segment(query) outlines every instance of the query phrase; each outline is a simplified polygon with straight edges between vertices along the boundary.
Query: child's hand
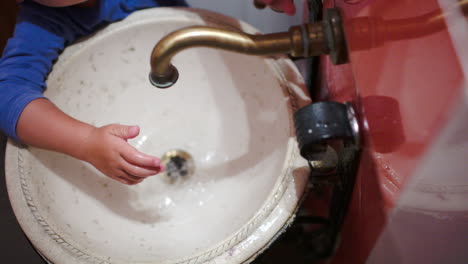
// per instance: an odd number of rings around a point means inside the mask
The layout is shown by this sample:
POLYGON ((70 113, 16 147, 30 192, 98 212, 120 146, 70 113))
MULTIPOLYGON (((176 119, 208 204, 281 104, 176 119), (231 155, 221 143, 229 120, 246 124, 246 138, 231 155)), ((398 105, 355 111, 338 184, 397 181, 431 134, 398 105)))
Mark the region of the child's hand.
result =
POLYGON ((283 12, 289 15, 294 15, 296 10, 294 5, 293 0, 254 0, 254 4, 257 6, 267 5, 271 8, 276 11, 283 12))
POLYGON ((157 174, 164 169, 158 158, 141 153, 127 143, 127 139, 136 137, 139 133, 139 126, 109 125, 97 128, 68 116, 47 99, 39 98, 29 103, 24 109, 17 123, 17 133, 20 140, 25 144, 66 154, 90 163, 107 176, 125 184, 136 184, 142 181, 148 176, 157 174))
POLYGON ((149 176, 157 174, 163 169, 159 159, 155 157, 147 155, 138 151, 127 142, 127 140, 136 137, 139 133, 139 126, 128 126, 112 124, 102 127, 93 129, 88 136, 84 145, 83 159, 89 162, 100 171, 109 177, 125 184, 133 185, 139 183, 149 176))

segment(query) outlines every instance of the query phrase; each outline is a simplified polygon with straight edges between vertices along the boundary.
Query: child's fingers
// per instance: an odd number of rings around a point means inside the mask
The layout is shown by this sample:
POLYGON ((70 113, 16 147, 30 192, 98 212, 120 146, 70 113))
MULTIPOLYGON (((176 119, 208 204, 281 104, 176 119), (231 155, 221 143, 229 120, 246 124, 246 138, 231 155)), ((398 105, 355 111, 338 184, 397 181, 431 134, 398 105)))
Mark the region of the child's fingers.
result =
POLYGON ((124 184, 130 185, 134 185, 139 183, 143 181, 145 179, 143 178, 138 178, 131 175, 122 170, 118 170, 117 174, 114 176, 110 178, 112 178, 124 184))
POLYGON ((126 178, 120 177, 118 177, 114 179, 124 184, 129 185, 135 185, 142 182, 143 180, 144 179, 138 180, 130 180, 126 178))
POLYGON ((146 178, 146 177, 158 174, 161 170, 160 167, 142 167, 129 163, 125 160, 123 159, 121 162, 122 169, 127 173, 134 176, 139 177, 146 178))
POLYGON ((154 168, 159 168, 160 170, 160 162, 159 158, 142 153, 138 151, 129 145, 128 145, 122 149, 120 153, 123 158, 124 159, 128 162, 137 166, 141 167, 154 168))
POLYGON ((140 130, 139 126, 131 126, 115 124, 111 124, 111 125, 106 126, 106 129, 113 135, 121 138, 125 140, 130 139, 135 137, 139 135, 140 130))

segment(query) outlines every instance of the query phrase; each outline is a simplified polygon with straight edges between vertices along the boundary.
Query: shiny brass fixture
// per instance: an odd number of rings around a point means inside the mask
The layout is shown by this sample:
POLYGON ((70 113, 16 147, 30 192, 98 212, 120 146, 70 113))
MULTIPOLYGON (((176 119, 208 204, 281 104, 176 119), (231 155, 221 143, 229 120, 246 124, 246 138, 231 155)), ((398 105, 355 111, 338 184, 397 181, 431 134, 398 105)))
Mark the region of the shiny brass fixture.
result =
POLYGON ((468 17, 468 0, 460 0, 446 10, 438 9, 428 13, 414 17, 389 20, 385 20, 380 17, 375 16, 359 17, 346 21, 347 40, 348 48, 353 51, 362 50, 379 47, 388 42, 418 38, 427 36, 447 29, 446 20, 449 17, 455 15, 460 12, 466 17, 468 17))
MULTIPOLYGON (((174 32, 163 38, 154 48, 151 55, 151 67, 150 80, 153 85, 159 88, 167 88, 173 85, 178 79, 178 70, 170 63, 173 56, 182 50, 192 47, 207 47, 220 49, 252 55, 265 56, 284 53, 288 53, 294 57, 306 57, 329 54, 332 62, 336 64, 341 64, 347 62, 347 45, 345 39, 342 20, 339 11, 335 8, 325 10, 323 21, 297 26, 293 26, 286 32, 261 35, 253 35, 231 30, 211 27, 198 26, 185 28, 174 32)), ((441 10, 437 10, 418 17, 385 21, 378 17, 359 17, 346 21, 349 48, 353 50, 362 50, 377 47, 388 41, 395 41, 425 36, 437 32, 446 28, 445 18, 459 8, 465 16, 468 16, 468 0, 458 0, 452 9, 445 13, 441 10)))
POLYGON ((343 63, 346 59, 346 51, 340 15, 336 9, 327 9, 324 16, 324 21, 315 23, 291 27, 288 32, 275 33, 262 35, 253 35, 231 30, 219 28, 200 26, 189 27, 174 32, 164 37, 154 48, 151 55, 151 67, 150 80, 153 85, 159 88, 167 88, 173 85, 178 79, 178 70, 170 63, 173 56, 182 50, 193 47, 207 47, 220 49, 237 52, 250 55, 265 56, 277 54, 288 53, 294 57, 306 57, 315 56, 323 54, 330 54, 332 59, 336 63, 343 63))

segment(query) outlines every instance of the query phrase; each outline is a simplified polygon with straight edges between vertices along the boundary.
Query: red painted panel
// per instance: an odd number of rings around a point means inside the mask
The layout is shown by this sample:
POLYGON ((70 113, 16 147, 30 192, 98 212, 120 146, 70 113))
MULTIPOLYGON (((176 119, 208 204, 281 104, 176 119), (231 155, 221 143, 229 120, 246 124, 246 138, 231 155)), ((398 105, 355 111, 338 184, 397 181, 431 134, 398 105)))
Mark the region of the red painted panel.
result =
POLYGON ((333 263, 363 263, 368 256, 385 224, 388 214, 402 189, 444 124, 463 83, 464 79, 453 45, 444 23, 435 23, 423 15, 427 14, 431 17, 441 12, 437 0, 396 0, 392 1, 378 0, 337 0, 324 2, 326 7, 338 6, 343 13, 351 63, 338 66, 332 65, 326 57, 322 58, 322 79, 327 81, 321 85, 326 88, 320 99, 339 101, 353 101, 359 113, 365 146, 353 197, 342 235, 341 244, 333 263), (421 25, 415 24, 415 19, 420 19, 421 25))

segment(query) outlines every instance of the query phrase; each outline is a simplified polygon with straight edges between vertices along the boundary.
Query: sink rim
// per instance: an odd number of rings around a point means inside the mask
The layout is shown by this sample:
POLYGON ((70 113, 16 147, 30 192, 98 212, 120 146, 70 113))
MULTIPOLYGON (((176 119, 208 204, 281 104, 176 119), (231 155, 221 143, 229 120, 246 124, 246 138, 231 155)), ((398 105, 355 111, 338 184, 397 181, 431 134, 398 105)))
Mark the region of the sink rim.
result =
MULTIPOLYGON (((79 250, 66 241, 48 227, 35 206, 32 198, 29 194, 27 180, 21 165, 23 157, 21 153, 28 149, 19 147, 9 139, 6 151, 5 164, 8 193, 16 216, 26 234, 36 247, 47 259, 54 260, 68 253, 72 252, 81 260, 86 253, 79 250), (49 238, 59 244, 61 249, 68 249, 62 252, 56 249, 44 248, 44 239, 41 235, 44 231, 49 232, 49 238), (13 177, 17 168, 20 173, 20 177, 13 177), (25 210, 24 203, 29 209, 25 210)), ((278 208, 280 202, 285 199, 284 194, 291 186, 293 180, 292 169, 306 164, 298 154, 296 141, 290 138, 287 148, 287 152, 280 175, 276 178, 277 182, 258 212, 235 234, 216 245, 206 252, 202 252, 195 256, 179 260, 174 263, 199 263, 213 258, 213 256, 222 256, 222 251, 246 240, 273 211, 278 208)), ((253 32, 257 30, 243 22, 215 13, 204 10, 181 8, 156 8, 136 12, 123 21, 118 22, 111 25, 95 34, 94 41, 98 41, 99 37, 103 37, 124 26, 132 26, 138 23, 144 23, 146 17, 151 20, 155 13, 175 10, 184 12, 192 16, 205 16, 219 23, 223 18, 223 23, 232 27, 236 25, 229 25, 226 21, 234 21, 242 26, 244 30, 248 29, 253 32)), ((58 67, 68 61, 67 55, 72 55, 84 46, 82 41, 67 48, 68 52, 53 66, 58 67)), ((288 219, 293 215, 296 206, 284 205, 290 212, 288 219)), ((91 263, 110 263, 98 258, 94 258, 91 263)), ((293 99, 289 104, 292 108, 296 108, 294 94, 289 97, 293 99)), ((288 84, 282 73, 277 76, 282 79, 283 84, 288 84)), ((306 180, 302 178, 297 184, 303 186, 306 180)), ((272 62, 279 72, 277 62, 272 62)), ((278 60, 291 62, 283 57, 278 60)), ((264 248, 266 244, 261 246, 256 252, 264 248)), ((300 197, 296 197, 297 201, 292 203, 296 205, 300 197)), ((275 234, 284 226, 280 225, 275 234)), ((291 63, 285 67, 291 67, 291 63)))

